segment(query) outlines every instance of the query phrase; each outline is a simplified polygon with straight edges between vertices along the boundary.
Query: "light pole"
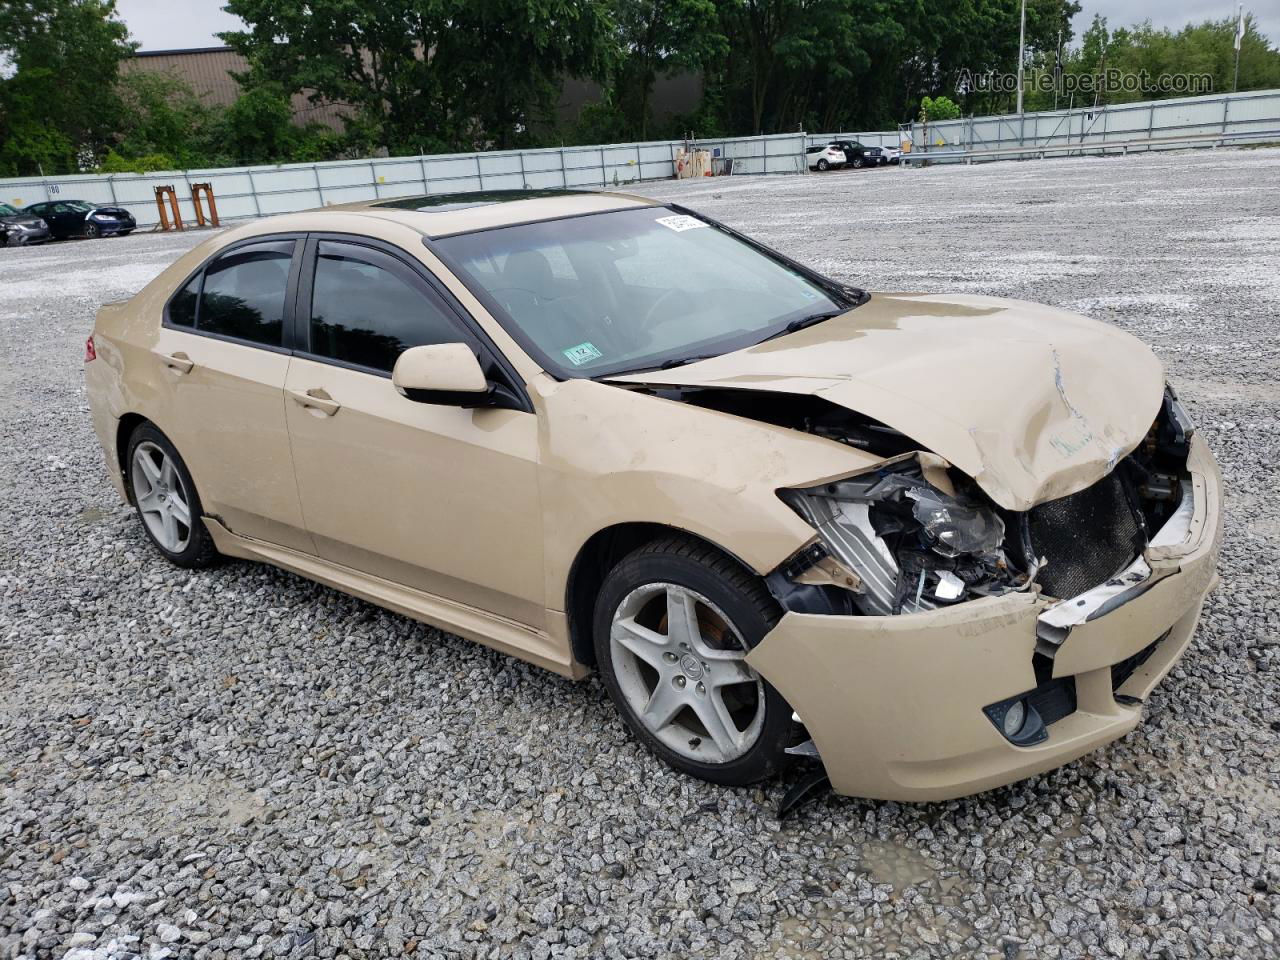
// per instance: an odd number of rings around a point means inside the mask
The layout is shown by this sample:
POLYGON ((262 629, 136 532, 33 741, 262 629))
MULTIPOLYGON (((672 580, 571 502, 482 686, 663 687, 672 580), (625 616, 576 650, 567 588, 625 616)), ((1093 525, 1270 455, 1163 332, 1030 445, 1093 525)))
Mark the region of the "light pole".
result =
POLYGON ((1234 41, 1235 53, 1234 78, 1233 81, 1233 93, 1238 92, 1238 81, 1240 54, 1243 39, 1244 29, 1244 21, 1243 4, 1241 1, 1238 5, 1237 27, 1234 41))
POLYGON ((1021 7, 1019 42, 1017 78, 1017 112, 1020 116, 1023 111, 1024 52, 1025 40, 1026 0, 1022 0, 1021 7))

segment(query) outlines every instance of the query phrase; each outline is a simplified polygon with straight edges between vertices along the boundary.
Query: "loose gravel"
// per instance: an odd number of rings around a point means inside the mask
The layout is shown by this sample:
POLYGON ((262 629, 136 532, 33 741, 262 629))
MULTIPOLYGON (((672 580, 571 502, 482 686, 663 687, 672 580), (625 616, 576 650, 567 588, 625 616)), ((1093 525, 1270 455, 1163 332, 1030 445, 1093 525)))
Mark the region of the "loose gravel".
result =
POLYGON ((920 807, 830 797, 779 823, 774 813, 783 785, 733 791, 678 777, 628 739, 597 682, 572 683, 285 573, 242 562, 195 574, 169 567, 148 546, 132 513, 113 498, 88 421, 80 354, 98 304, 130 295, 199 237, 152 235, 0 252, 0 958, 247 957, 645 958, 866 957, 1183 958, 1280 956, 1280 696, 1280 494, 1276 482, 1280 450, 1280 151, 1267 149, 643 185, 641 193, 683 201, 834 275, 870 289, 979 292, 1049 302, 1116 323, 1154 345, 1225 470, 1227 519, 1221 578, 1192 649, 1151 699, 1144 724, 1123 740, 1056 772, 974 798, 920 807))

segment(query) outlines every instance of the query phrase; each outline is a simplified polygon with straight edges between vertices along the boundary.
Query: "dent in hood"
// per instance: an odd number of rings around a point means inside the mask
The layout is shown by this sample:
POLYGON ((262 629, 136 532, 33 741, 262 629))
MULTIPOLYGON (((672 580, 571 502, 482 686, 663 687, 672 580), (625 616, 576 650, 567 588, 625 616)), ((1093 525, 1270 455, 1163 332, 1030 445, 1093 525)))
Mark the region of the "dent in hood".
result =
POLYGON ((613 377, 614 382, 735 389, 813 395, 890 426, 964 471, 1000 506, 1018 511, 1082 490, 1104 476, 1145 437, 1159 410, 1163 394, 1163 369, 1153 353, 1137 339, 1109 325, 1039 304, 988 297, 892 294, 875 296, 859 309, 796 333, 681 368, 613 377))

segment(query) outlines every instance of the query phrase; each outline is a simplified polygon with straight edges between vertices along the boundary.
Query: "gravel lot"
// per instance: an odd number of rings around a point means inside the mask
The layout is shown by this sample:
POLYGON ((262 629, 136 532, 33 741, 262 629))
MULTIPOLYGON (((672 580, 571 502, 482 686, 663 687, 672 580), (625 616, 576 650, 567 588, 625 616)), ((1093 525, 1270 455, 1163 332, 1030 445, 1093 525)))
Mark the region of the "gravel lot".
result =
POLYGON ((195 575, 169 567, 149 548, 132 513, 114 500, 87 417, 80 356, 98 304, 131 295, 199 236, 139 236, 0 253, 0 957, 671 957, 1280 957, 1280 512, 1276 462, 1280 461, 1280 150, 1257 150, 645 185, 640 191, 702 209, 833 275, 874 289, 977 292, 1047 301, 1113 322, 1153 344, 1221 462, 1227 481, 1227 541, 1217 590, 1190 653, 1151 699, 1146 722, 1127 739, 1054 773, 969 800, 921 807, 830 798, 779 824, 774 813, 783 786, 736 792, 677 777, 629 740, 595 680, 576 685, 279 571, 239 562, 195 575))

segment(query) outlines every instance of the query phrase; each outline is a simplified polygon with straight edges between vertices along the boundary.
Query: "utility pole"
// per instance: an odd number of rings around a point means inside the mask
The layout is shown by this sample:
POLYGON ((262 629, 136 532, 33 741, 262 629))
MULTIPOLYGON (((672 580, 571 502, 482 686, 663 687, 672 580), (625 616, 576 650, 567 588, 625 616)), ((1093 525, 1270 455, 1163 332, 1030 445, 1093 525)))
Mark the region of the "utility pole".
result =
POLYGON ((1026 0, 1022 0, 1021 7, 1017 78, 1017 112, 1020 116, 1023 112, 1024 53, 1025 39, 1026 0))
POLYGON ((1244 30, 1244 23, 1243 2, 1238 3, 1238 11, 1237 26, 1234 44, 1235 50, 1235 57, 1233 87, 1233 93, 1238 92, 1238 82, 1240 55, 1242 45, 1244 30))
POLYGON ((1058 36, 1054 67, 1054 111, 1058 109, 1061 80, 1063 69, 1061 64, 1062 54, 1062 31, 1060 27, 1058 32, 1058 36))

